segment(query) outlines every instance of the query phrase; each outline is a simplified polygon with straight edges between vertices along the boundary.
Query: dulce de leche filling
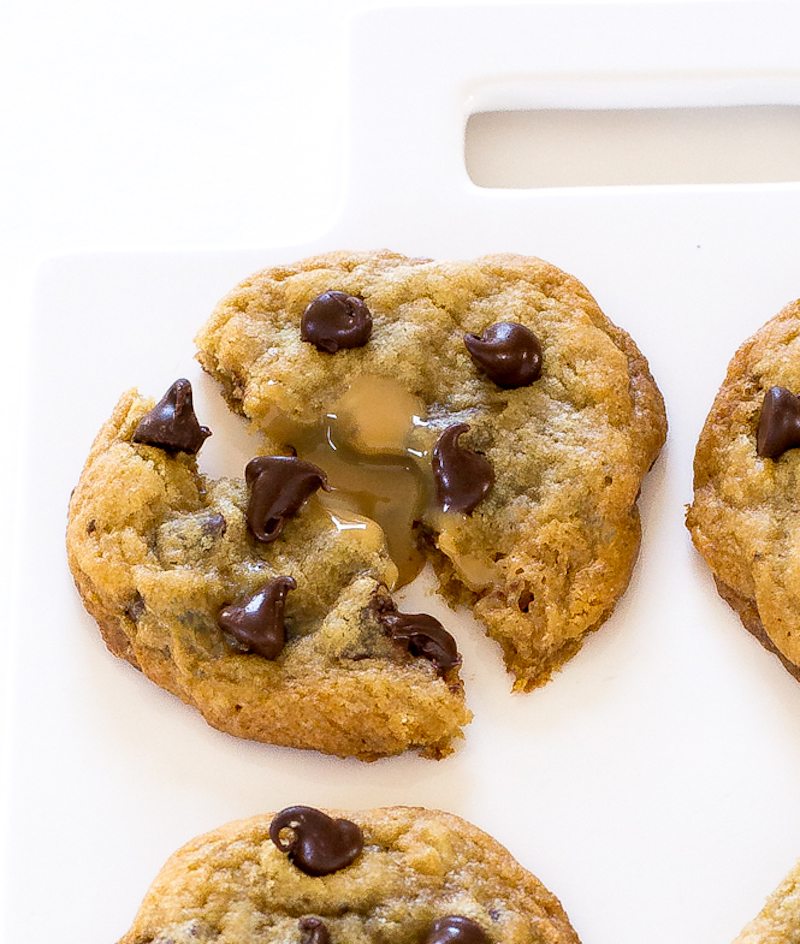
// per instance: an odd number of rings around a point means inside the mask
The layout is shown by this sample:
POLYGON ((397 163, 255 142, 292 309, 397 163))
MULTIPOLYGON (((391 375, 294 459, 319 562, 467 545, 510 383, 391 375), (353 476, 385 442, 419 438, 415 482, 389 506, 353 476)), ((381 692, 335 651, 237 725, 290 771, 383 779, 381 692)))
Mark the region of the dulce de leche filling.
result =
POLYGON ((342 531, 366 526, 364 519, 377 523, 384 533, 387 549, 398 570, 396 588, 411 582, 421 570, 426 559, 419 546, 417 525, 424 519, 439 533, 439 543, 467 584, 477 589, 491 582, 491 568, 482 562, 459 558, 447 537, 448 528, 461 514, 442 511, 436 499, 436 489, 431 466, 431 453, 438 436, 453 418, 428 419, 423 402, 390 377, 363 375, 357 378, 317 424, 301 424, 276 410, 264 425, 268 434, 283 445, 294 449, 298 457, 320 467, 327 474, 330 491, 318 491, 316 498, 330 514, 334 525, 342 531))

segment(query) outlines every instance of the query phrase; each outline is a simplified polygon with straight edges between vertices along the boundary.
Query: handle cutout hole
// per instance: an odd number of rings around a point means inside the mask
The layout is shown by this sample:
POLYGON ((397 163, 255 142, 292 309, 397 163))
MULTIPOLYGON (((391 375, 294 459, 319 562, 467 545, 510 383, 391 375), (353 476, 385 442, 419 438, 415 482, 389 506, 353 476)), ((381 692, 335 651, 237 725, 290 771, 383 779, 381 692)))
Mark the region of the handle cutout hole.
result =
POLYGON ((470 177, 477 186, 489 188, 536 188, 639 185, 800 182, 800 105, 751 105, 745 106, 583 110, 577 109, 478 112, 469 117, 465 137, 465 162, 470 177))

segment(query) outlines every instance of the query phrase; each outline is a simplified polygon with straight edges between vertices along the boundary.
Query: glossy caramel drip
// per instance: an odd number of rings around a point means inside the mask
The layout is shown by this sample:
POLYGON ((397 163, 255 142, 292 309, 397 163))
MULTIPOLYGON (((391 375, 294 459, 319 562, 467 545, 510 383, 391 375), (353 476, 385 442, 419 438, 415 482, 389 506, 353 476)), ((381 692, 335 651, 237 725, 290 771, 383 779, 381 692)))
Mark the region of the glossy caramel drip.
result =
POLYGON ((337 402, 333 411, 338 437, 355 451, 372 455, 384 453, 405 456, 408 452, 415 429, 425 428, 424 405, 420 399, 412 394, 391 378, 368 375, 363 375, 355 380, 337 402))
POLYGON ((432 500, 432 485, 427 448, 432 435, 427 433, 422 402, 390 378, 366 375, 358 378, 319 423, 311 425, 295 424, 283 414, 273 416, 267 425, 267 432, 287 447, 293 447, 299 457, 320 467, 326 472, 332 491, 317 494, 317 500, 331 513, 333 520, 346 521, 357 515, 376 521, 384 533, 388 551, 398 570, 397 587, 409 583, 421 571, 425 559, 416 542, 414 527, 432 500))

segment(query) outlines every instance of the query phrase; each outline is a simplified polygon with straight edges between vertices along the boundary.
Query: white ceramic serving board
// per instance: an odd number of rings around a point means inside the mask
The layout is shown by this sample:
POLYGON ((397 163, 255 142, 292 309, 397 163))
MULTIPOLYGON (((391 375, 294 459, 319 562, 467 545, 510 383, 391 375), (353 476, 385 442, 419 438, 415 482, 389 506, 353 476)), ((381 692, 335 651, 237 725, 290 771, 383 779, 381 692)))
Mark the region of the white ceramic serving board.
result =
POLYGON ((731 354, 740 342, 800 291, 800 188, 796 184, 564 189, 527 191, 481 190, 470 183, 463 164, 463 128, 471 110, 504 108, 800 104, 799 7, 771 2, 632 7, 590 6, 383 12, 358 21, 353 42, 352 125, 349 192, 336 229, 314 243, 227 254, 82 256, 55 260, 40 275, 35 330, 36 373, 32 379, 24 605, 16 635, 8 926, 4 940, 29 944, 109 944, 125 931, 148 884, 170 852, 192 836, 231 819, 296 803, 352 808, 411 803, 452 810, 491 832, 561 897, 584 944, 728 944, 800 852, 800 686, 747 634, 716 592, 683 527, 694 443, 731 354), (424 586, 407 596, 442 618, 458 637, 473 722, 456 754, 439 764, 410 755, 368 765, 235 740, 205 726, 200 717, 108 653, 73 589, 63 550, 65 508, 91 440, 121 391, 131 385, 156 395, 180 374, 194 381, 199 416, 215 430, 200 459, 205 470, 238 474, 255 444, 193 361, 192 335, 225 290, 254 269, 324 249, 380 247, 452 259, 503 250, 541 255, 583 279, 611 318, 634 334, 667 400, 670 441, 642 490, 643 550, 631 585, 613 617, 544 690, 513 696, 497 650, 466 615, 449 613, 424 586))

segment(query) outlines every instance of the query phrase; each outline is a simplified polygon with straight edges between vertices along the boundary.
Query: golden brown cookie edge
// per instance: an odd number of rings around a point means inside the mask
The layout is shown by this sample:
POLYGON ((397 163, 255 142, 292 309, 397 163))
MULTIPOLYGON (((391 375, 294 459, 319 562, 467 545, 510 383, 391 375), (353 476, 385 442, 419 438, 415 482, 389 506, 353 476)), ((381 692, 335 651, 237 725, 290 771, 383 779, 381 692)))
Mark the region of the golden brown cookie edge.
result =
POLYGON ((725 419, 738 403, 737 388, 747 383, 754 351, 768 345, 768 340, 786 321, 795 320, 800 321, 800 298, 790 302, 741 343, 728 363, 725 376, 716 394, 697 441, 693 462, 693 502, 686 509, 685 523, 695 547, 711 571, 718 593, 738 615, 743 626, 770 652, 776 654, 789 673, 800 682, 800 668, 780 650, 769 635, 760 617, 755 599, 747 593, 743 585, 748 583, 746 562, 739 561, 736 573, 726 572, 725 577, 720 576, 721 562, 711 535, 706 533, 698 520, 697 509, 699 492, 712 484, 707 470, 721 426, 726 427, 725 419))

